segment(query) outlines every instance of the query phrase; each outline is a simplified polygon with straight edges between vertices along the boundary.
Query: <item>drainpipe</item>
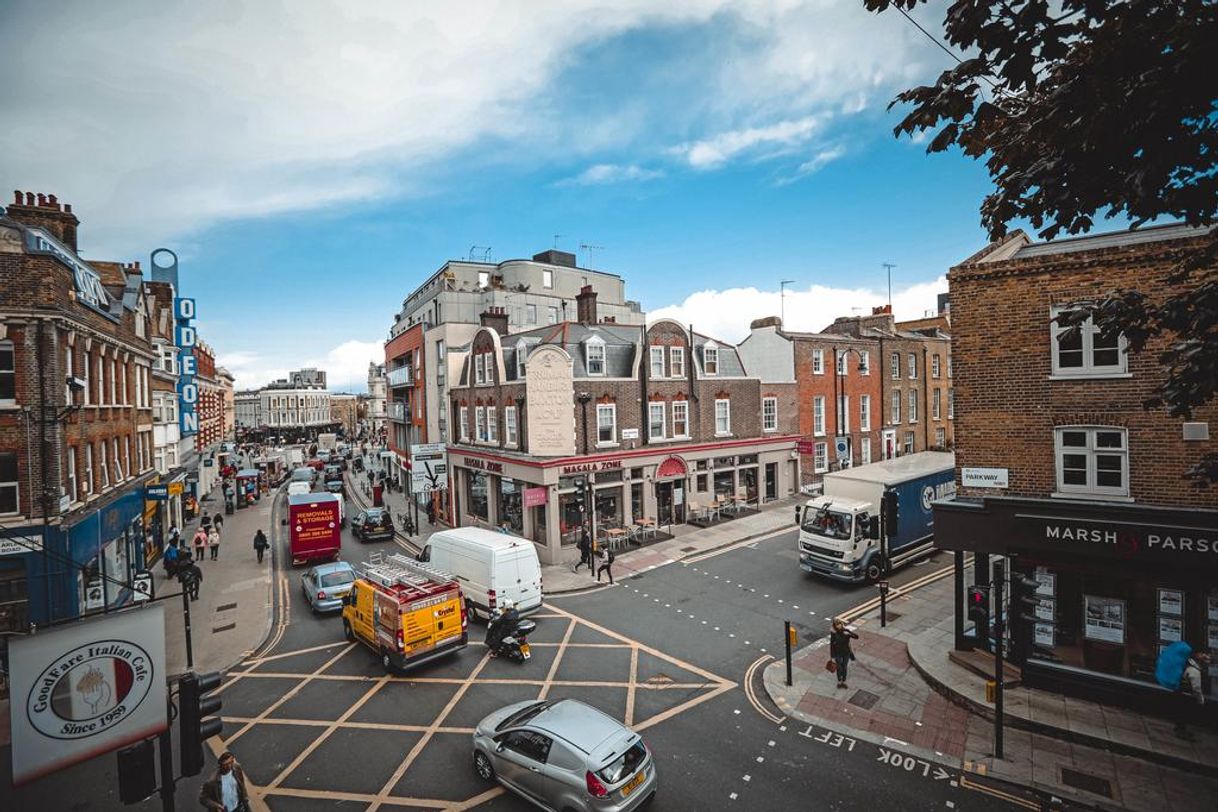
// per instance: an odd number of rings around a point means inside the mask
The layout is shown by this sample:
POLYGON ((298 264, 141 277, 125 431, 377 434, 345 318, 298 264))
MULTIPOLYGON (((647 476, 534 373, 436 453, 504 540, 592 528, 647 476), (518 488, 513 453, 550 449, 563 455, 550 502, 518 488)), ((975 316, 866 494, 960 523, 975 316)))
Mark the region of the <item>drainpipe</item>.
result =
POLYGON ((924 429, 924 450, 929 449, 929 432, 931 416, 929 408, 929 386, 930 372, 928 364, 928 350, 924 342, 922 349, 923 385, 923 405, 922 405, 924 417, 923 425, 924 429))
POLYGON ((649 407, 650 403, 648 394, 649 378, 650 349, 647 342, 647 330, 645 322, 640 328, 641 334, 639 363, 640 397, 641 430, 642 444, 647 446, 651 443, 649 407))

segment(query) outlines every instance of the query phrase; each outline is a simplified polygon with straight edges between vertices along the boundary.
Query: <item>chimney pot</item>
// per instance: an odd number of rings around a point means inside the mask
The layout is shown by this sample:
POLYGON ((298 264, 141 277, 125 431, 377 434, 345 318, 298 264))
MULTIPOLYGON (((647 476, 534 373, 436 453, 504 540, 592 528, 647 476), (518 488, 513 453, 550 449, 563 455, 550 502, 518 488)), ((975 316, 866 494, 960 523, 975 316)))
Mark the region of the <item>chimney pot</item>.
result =
POLYGON ((22 203, 23 193, 19 190, 14 190, 14 203, 19 206, 22 203))
POLYGON ((48 201, 49 205, 54 206, 52 207, 58 208, 57 197, 53 194, 48 195, 48 201))
POLYGON ((42 193, 38 193, 37 197, 38 207, 45 207, 47 203, 46 196, 42 193))
POLYGON ((25 205, 26 205, 31 207, 35 205, 35 197, 34 193, 30 192, 25 192, 25 205))

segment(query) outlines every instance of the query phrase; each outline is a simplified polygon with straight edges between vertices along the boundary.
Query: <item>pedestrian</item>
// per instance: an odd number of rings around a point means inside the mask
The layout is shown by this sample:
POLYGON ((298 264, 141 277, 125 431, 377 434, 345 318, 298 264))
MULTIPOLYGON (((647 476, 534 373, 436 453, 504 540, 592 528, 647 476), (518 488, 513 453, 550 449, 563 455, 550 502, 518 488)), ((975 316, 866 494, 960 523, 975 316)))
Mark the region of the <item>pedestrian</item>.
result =
POLYGON ((213 526, 208 536, 208 545, 210 549, 210 560, 214 561, 218 560, 218 556, 221 539, 221 535, 217 528, 213 526))
POLYGON ((179 571, 178 577, 183 589, 188 595, 191 601, 197 601, 199 597, 199 592, 203 576, 202 571, 197 565, 192 563, 188 566, 182 567, 179 571))
POLYGON ((597 582, 600 582, 602 573, 607 574, 609 583, 614 583, 611 567, 615 559, 615 555, 612 550, 606 548, 600 551, 601 562, 596 571, 597 582))
POLYGON ((254 549, 256 553, 258 562, 262 563, 265 551, 270 546, 267 538, 260 527, 256 533, 253 542, 254 549))
POLYGON ((217 770, 201 786, 198 798, 200 803, 210 812, 248 812, 248 798, 244 773, 232 752, 226 751, 219 756, 217 770))
POLYGON ((837 678, 837 688, 843 689, 847 688, 847 675, 849 661, 856 659, 850 644, 850 639, 859 639, 858 635, 846 627, 845 621, 840 618, 835 618, 832 622, 832 629, 830 637, 830 656, 835 666, 835 671, 837 678))
POLYGON ((213 525, 217 532, 222 532, 224 521, 222 514, 217 513, 213 520, 213 525))
POLYGON ((169 542, 172 546, 176 547, 180 545, 180 530, 176 525, 172 525, 169 532, 169 542))
POLYGON ((192 542, 194 549, 194 561, 202 561, 209 542, 208 532, 201 526, 193 536, 192 542))
POLYGON ((577 572, 580 566, 587 565, 590 573, 594 570, 592 558, 592 547, 589 534, 586 527, 581 529, 581 534, 577 545, 580 555, 580 560, 575 566, 573 571, 577 572))
POLYGON ((429 499, 426 508, 426 513, 429 525, 434 525, 436 518, 436 507, 434 501, 429 499))

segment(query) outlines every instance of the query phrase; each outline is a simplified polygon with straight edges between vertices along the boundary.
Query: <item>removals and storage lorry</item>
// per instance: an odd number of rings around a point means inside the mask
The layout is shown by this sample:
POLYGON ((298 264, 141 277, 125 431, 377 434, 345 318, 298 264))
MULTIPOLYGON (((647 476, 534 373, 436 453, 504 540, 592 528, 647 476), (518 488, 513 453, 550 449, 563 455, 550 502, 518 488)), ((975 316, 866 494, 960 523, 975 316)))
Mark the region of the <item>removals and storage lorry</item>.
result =
POLYGON ((461 586, 472 612, 486 619, 504 599, 511 599, 521 616, 533 612, 542 607, 542 575, 535 545, 528 540, 476 527, 462 527, 433 533, 418 558, 441 571, 453 574, 461 586))
POLYGON ((340 555, 342 510, 338 496, 326 493, 288 494, 289 516, 288 520, 291 558, 294 565, 314 561, 325 561, 336 560, 340 555))
POLYGON ((467 619, 462 591, 454 578, 433 568, 400 555, 392 555, 382 559, 377 557, 361 566, 351 591, 344 599, 343 630, 348 640, 361 642, 377 653, 386 672, 402 670, 460 650, 468 644, 467 619))
POLYGON ((845 581, 879 580, 893 569, 927 553, 933 548, 933 501, 954 495, 954 453, 927 451, 830 473, 824 475, 824 494, 806 502, 799 514, 800 530, 798 544, 800 567, 806 571, 845 581), (890 511, 886 521, 895 520, 896 528, 885 526, 885 498, 896 502, 895 518, 890 511))

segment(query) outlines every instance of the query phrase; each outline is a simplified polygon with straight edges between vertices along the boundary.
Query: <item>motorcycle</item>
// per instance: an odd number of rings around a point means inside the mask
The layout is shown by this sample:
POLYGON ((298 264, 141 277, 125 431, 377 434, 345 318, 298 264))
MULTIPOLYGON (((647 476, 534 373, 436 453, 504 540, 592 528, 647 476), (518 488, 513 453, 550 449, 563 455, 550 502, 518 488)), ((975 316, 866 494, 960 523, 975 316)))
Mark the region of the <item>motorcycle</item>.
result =
POLYGON ((492 651, 493 656, 501 656, 523 663, 532 657, 527 636, 536 630, 536 624, 533 620, 524 619, 515 621, 512 628, 508 629, 502 638, 492 651))

